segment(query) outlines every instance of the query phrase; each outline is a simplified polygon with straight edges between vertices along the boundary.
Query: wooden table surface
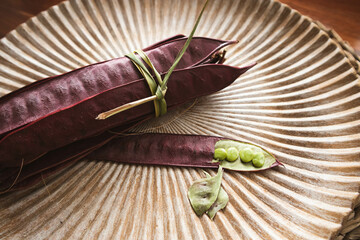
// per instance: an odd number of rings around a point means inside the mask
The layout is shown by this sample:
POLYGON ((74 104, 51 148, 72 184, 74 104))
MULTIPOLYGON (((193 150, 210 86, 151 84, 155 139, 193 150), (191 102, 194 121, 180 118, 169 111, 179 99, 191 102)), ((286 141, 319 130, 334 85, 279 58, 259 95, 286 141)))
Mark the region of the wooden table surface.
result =
MULTIPOLYGON (((358 55, 360 55, 360 0, 279 0, 282 2, 297 10, 301 13, 321 22, 327 27, 334 30, 346 41, 354 48, 358 55)), ((63 0, 0 0, 0 37, 5 36, 10 31, 20 24, 24 22, 28 19, 53 5, 60 3, 63 0)))

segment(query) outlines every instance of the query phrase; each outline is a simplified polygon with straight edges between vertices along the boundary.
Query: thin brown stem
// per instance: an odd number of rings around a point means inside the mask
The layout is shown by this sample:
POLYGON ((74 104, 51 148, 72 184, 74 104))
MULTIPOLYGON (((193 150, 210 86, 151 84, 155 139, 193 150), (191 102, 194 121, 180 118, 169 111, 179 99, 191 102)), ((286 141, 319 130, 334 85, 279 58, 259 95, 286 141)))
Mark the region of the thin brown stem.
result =
POLYGON ((15 179, 11 185, 7 190, 0 192, 0 194, 3 194, 9 191, 10 191, 17 181, 21 173, 24 163, 24 159, 23 158, 21 164, 20 169, 15 179))
POLYGON ((100 113, 96 118, 96 120, 104 120, 109 117, 121 112, 148 102, 156 100, 156 95, 154 95, 152 96, 134 101, 123 105, 113 109, 106 112, 100 113))

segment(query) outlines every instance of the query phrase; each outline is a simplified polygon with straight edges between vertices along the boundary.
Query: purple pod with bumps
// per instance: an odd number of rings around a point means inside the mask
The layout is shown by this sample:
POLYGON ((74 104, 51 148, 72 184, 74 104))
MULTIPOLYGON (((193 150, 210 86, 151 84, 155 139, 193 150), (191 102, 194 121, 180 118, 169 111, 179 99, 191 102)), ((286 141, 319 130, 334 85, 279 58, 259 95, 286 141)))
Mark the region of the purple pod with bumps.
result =
MULTIPOLYGON (((154 107, 152 103, 144 104, 116 115, 103 121, 94 120, 98 114, 116 107, 151 95, 149 88, 145 80, 128 58, 124 57, 90 65, 61 75, 40 80, 0 98, 0 171, 12 173, 3 175, 0 179, 2 187, 13 179, 20 166, 24 167, 23 180, 43 171, 48 171, 68 162, 80 159, 101 146, 115 136, 104 133, 109 129, 118 128, 123 130, 154 116, 154 107)), ((167 93, 165 98, 170 109, 196 98, 216 92, 230 85, 242 74, 254 65, 241 68, 223 65, 216 53, 226 46, 236 42, 199 37, 195 37, 169 80, 167 93)), ((187 39, 180 34, 144 49, 157 70, 164 75, 171 65, 187 39)))

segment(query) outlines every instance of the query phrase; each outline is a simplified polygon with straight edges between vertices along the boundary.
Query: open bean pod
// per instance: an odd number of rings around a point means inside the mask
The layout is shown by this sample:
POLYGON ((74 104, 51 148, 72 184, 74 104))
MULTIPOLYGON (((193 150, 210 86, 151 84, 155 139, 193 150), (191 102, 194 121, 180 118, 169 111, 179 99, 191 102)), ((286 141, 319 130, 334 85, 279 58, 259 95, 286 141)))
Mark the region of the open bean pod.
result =
POLYGON ((218 149, 222 149, 227 150, 236 149, 239 154, 229 161, 225 159, 224 160, 214 159, 213 162, 220 164, 223 168, 236 171, 258 171, 268 169, 282 164, 277 160, 273 154, 262 148, 253 144, 237 141, 235 140, 223 139, 216 142, 214 152, 218 149), (244 159, 248 156, 242 156, 242 152, 245 151, 245 155, 247 150, 253 153, 253 156, 248 159, 250 160, 244 159), (257 162, 262 161, 259 163, 257 162))
MULTIPOLYGON (((70 162, 74 162, 85 157, 90 160, 103 161, 109 161, 130 164, 171 166, 178 167, 215 168, 221 166, 225 169, 236 171, 259 171, 282 165, 271 153, 260 147, 249 143, 246 143, 214 136, 190 135, 164 134, 151 133, 123 136, 119 136, 106 132, 100 135, 74 143, 65 147, 50 152, 41 157, 36 161, 23 167, 15 185, 11 187, 11 191, 21 189, 32 185, 40 181, 43 176, 49 175, 57 169, 67 166, 70 162), (231 162, 224 160, 220 161, 214 158, 214 153, 215 149, 222 148, 226 149, 236 147, 240 151, 245 148, 252 148, 254 151, 263 153, 266 161, 262 167, 255 167, 251 162, 243 163, 239 157, 235 161, 231 162)), ((5 168, 0 175, 0 190, 3 191, 9 188, 16 178, 19 171, 19 167, 5 168)), ((119 128, 115 130, 118 132, 125 130, 119 128)))
POLYGON ((208 168, 218 168, 219 165, 226 169, 236 171, 258 171, 268 169, 282 164, 276 159, 274 155, 262 148, 253 144, 241 142, 234 140, 230 140, 214 136, 192 135, 162 134, 144 134, 120 137, 113 139, 103 146, 87 156, 88 159, 110 161, 125 163, 138 164, 163 165, 168 166, 193 167, 208 168), (259 167, 254 166, 251 162, 243 163, 239 157, 234 161, 230 162, 225 160, 221 161, 214 159, 214 153, 215 149, 220 148, 228 149, 231 148, 237 148, 239 151, 245 148, 252 148, 254 152, 263 154, 265 159, 263 166, 259 167))

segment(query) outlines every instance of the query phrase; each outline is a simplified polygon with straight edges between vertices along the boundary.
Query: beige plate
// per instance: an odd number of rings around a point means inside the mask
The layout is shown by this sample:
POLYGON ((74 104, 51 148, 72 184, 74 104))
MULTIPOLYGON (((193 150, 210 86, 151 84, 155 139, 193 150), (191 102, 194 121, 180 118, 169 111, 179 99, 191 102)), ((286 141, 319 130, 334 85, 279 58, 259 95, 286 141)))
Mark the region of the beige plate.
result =
MULTIPOLYGON (((199 218, 193 212, 187 199, 187 189, 193 181, 203 176, 202 171, 188 168, 151 167, 82 161, 46 181, 46 186, 42 185, 27 191, 9 194, 0 198, 0 238, 55 239, 92 239, 96 237, 103 239, 209 239, 326 239, 336 237, 356 204, 360 182, 360 89, 357 85, 356 61, 343 44, 330 32, 325 31, 310 19, 277 2, 255 0, 211 1, 202 20, 197 35, 226 39, 239 39, 239 45, 229 48, 227 64, 241 66, 257 60, 258 65, 223 91, 201 99, 188 112, 177 112, 138 127, 136 131, 151 131, 219 135, 256 143, 272 151, 286 166, 263 172, 243 174, 228 172, 224 174, 223 186, 231 199, 225 211, 220 212, 212 222, 206 216, 199 218)), ((185 0, 180 1, 156 0, 72 0, 54 7, 33 18, 0 40, 0 95, 47 76, 59 74, 88 64, 120 56, 133 50, 178 33, 189 34, 203 1, 185 0)))

